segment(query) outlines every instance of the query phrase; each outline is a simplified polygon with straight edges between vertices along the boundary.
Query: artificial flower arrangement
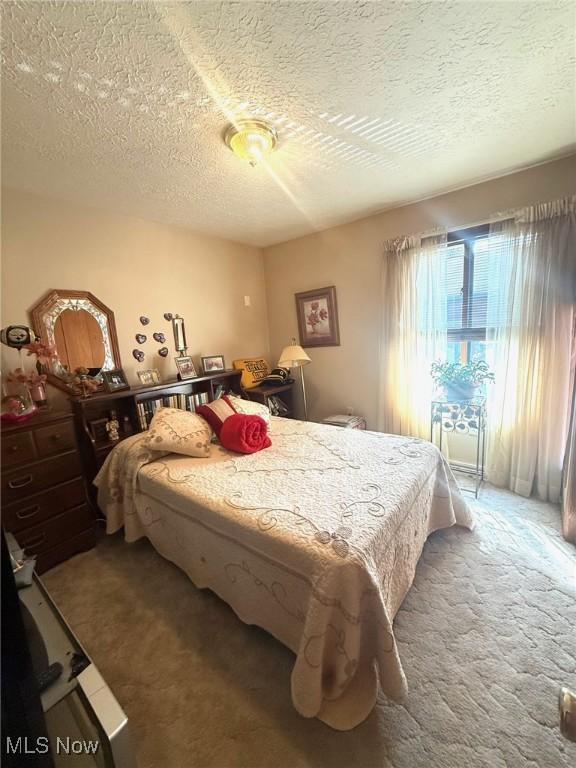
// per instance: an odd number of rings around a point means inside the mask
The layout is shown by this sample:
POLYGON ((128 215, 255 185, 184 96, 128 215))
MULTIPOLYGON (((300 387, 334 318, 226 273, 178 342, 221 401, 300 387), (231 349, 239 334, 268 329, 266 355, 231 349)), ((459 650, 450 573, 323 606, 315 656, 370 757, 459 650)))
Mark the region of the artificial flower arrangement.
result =
POLYGON ((7 382, 14 383, 24 384, 30 388, 36 387, 45 383, 47 379, 46 374, 41 374, 36 371, 25 372, 22 368, 17 368, 13 371, 9 372, 6 378, 7 382))
POLYGON ((44 365, 48 365, 49 362, 57 358, 57 353, 55 345, 47 344, 41 341, 36 341, 23 346, 23 348, 28 350, 28 356, 35 355, 39 364, 44 365))

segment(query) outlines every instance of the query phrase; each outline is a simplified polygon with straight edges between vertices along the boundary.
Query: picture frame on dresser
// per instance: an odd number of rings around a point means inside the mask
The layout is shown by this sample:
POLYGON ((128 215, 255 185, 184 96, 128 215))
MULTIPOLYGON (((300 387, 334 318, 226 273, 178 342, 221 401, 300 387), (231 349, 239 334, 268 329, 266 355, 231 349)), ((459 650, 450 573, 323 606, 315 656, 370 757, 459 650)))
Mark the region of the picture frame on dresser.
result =
POLYGON ((223 355, 212 355, 210 356, 202 356, 201 361, 202 369, 203 373, 212 373, 225 370, 225 360, 223 355))
POLYGON ((108 434, 107 425, 109 420, 106 416, 101 418, 94 419, 89 422, 90 431, 93 437, 96 442, 102 442, 108 439, 108 434))
POLYGON ((123 369, 120 368, 116 369, 101 371, 101 374, 105 391, 111 393, 129 389, 130 387, 123 369))
POLYGON ((160 374, 158 369, 154 368, 155 369, 147 369, 138 371, 137 375, 141 385, 152 385, 161 383, 160 374))
POLYGON ((180 356, 175 358, 175 363, 178 371, 178 375, 181 380, 191 379, 197 377, 197 373, 191 356, 180 356))

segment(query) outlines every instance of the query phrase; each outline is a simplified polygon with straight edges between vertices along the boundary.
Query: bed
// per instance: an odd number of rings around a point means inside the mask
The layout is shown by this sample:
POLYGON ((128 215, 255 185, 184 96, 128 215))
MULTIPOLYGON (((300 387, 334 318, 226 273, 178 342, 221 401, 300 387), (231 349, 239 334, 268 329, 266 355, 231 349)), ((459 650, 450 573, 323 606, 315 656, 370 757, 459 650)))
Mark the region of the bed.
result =
POLYGON ((435 446, 422 440, 272 417, 272 448, 250 455, 233 454, 214 443, 207 459, 151 452, 144 433, 125 440, 114 449, 96 479, 99 504, 106 515, 108 534, 123 528, 126 542, 146 536, 160 554, 180 567, 199 588, 210 588, 231 606, 242 621, 262 627, 296 654, 291 681, 292 704, 305 717, 317 717, 335 729, 348 730, 362 722, 373 709, 379 688, 389 697, 400 701, 408 690, 393 632, 393 620, 412 582, 423 545, 431 532, 454 525, 473 528, 473 519, 447 464, 435 446))

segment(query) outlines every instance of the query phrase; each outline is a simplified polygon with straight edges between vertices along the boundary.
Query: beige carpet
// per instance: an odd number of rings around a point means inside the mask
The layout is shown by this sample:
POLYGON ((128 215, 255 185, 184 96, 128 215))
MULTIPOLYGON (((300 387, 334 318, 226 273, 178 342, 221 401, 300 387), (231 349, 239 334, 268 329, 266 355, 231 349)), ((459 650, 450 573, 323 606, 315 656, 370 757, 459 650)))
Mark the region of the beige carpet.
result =
POLYGON ((455 529, 434 534, 426 545, 414 585, 396 619, 395 627, 411 691, 406 707, 381 699, 371 717, 351 733, 335 732, 318 721, 301 718, 290 705, 291 653, 264 632, 241 623, 230 609, 210 592, 197 590, 181 572, 157 555, 146 541, 126 546, 119 537, 103 539, 96 549, 66 562, 44 576, 47 586, 114 691, 132 722, 140 768, 297 768, 301 766, 427 768, 557 768, 576 765, 576 746, 559 735, 557 702, 560 684, 576 685, 575 550, 560 538, 559 509, 486 487, 476 507, 479 528, 472 533, 455 529))

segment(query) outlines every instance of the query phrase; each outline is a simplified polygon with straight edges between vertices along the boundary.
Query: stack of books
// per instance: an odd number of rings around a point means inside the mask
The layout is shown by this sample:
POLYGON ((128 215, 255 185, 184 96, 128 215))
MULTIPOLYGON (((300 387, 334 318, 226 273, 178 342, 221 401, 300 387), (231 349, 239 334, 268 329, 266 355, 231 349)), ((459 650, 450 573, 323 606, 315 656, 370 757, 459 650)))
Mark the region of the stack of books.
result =
POLYGON ((181 393, 168 396, 144 400, 137 403, 138 417, 141 430, 144 431, 148 429, 151 421, 158 409, 162 407, 169 407, 194 412, 198 406, 209 403, 209 398, 208 391, 194 394, 185 394, 181 393))
POLYGON ((268 406, 272 415, 277 416, 283 416, 289 412, 288 408, 282 399, 277 396, 273 395, 268 397, 268 406))

